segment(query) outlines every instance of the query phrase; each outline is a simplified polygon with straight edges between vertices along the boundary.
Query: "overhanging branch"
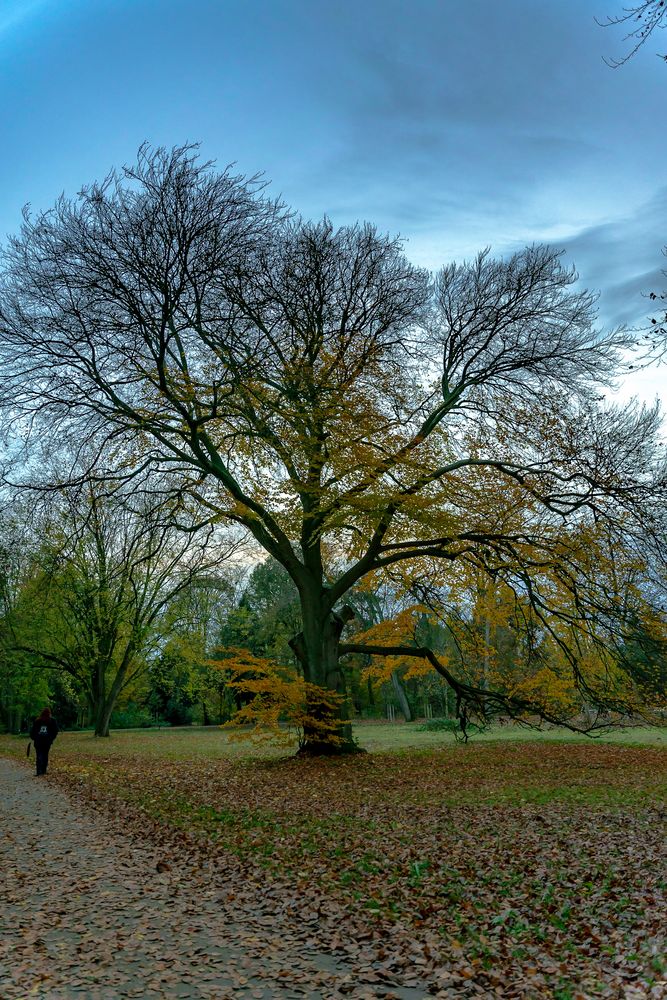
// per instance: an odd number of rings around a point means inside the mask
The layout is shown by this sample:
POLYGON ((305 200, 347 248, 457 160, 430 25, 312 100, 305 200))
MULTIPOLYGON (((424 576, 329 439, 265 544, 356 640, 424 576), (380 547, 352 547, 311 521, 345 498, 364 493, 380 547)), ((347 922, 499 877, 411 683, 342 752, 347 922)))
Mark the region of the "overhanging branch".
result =
POLYGON ((600 724, 596 720, 588 726, 582 727, 565 718, 558 717, 538 703, 528 699, 480 688, 460 680, 453 675, 430 648, 394 645, 388 646, 371 644, 341 643, 339 647, 340 656, 355 653, 376 656, 405 656, 426 659, 447 682, 456 694, 456 713, 464 733, 470 709, 483 720, 488 721, 493 714, 504 712, 514 719, 518 719, 527 724, 531 723, 524 716, 538 716, 541 721, 564 727, 574 732, 587 735, 598 729, 608 728, 608 723, 600 724))

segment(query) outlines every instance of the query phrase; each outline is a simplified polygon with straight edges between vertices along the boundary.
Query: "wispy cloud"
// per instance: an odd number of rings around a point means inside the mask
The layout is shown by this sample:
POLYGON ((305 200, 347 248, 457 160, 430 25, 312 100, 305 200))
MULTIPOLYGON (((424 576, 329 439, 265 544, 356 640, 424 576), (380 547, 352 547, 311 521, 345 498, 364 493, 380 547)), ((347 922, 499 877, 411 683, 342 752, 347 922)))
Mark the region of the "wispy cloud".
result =
POLYGON ((622 324, 646 326, 649 317, 657 312, 647 296, 652 291, 662 291, 667 285, 667 260, 662 252, 667 242, 667 185, 634 212, 595 226, 585 228, 571 238, 558 241, 570 260, 575 264, 585 284, 601 291, 600 308, 602 318, 614 325, 622 324))

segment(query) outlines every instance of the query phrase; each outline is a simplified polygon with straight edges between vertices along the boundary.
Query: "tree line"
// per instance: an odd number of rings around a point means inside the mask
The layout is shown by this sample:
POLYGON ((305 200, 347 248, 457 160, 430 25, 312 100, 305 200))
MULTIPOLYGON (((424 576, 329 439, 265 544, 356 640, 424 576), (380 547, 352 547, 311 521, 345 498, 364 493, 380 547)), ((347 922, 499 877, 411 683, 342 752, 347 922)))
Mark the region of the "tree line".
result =
MULTIPOLYGON (((97 736, 109 735, 109 727, 232 723, 250 701, 253 673, 229 671, 230 650, 246 649, 258 664, 271 664, 283 681, 297 681, 300 670, 289 641, 301 626, 298 593, 285 569, 272 558, 251 565, 239 539, 224 542, 209 530, 194 544, 157 509, 117 492, 107 495, 87 484, 85 489, 49 497, 47 504, 28 514, 23 497, 2 525, 2 605, 0 621, 0 724, 14 733, 25 727, 43 701, 55 705, 61 721, 71 727, 92 726, 97 736)), ((450 581, 448 613, 437 617, 387 579, 350 593, 356 629, 368 638, 428 645, 477 686, 539 695, 550 711, 582 708, 556 647, 526 630, 527 618, 517 618, 513 595, 505 588, 491 587, 480 577, 450 581)), ((450 685, 426 664, 426 669, 406 657, 347 656, 344 669, 349 698, 355 717, 434 718, 433 727, 455 728, 455 703, 450 685)), ((643 636, 643 643, 625 651, 657 698, 667 681, 665 648, 643 636)), ((269 686, 255 721, 264 722, 279 692, 269 686)), ((295 720, 283 704, 279 721, 288 731, 295 720)))

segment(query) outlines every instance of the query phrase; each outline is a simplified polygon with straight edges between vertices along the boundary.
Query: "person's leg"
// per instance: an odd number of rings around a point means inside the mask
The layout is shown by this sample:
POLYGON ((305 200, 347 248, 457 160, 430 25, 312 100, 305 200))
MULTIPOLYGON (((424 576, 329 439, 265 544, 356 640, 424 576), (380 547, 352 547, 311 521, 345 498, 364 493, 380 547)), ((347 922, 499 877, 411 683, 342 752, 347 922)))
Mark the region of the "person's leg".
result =
POLYGON ((48 766, 48 761, 49 755, 50 745, 47 745, 43 751, 43 774, 46 774, 48 766))
POLYGON ((43 746, 35 745, 36 763, 36 775, 39 776, 45 774, 46 770, 46 766, 45 753, 47 752, 43 746))

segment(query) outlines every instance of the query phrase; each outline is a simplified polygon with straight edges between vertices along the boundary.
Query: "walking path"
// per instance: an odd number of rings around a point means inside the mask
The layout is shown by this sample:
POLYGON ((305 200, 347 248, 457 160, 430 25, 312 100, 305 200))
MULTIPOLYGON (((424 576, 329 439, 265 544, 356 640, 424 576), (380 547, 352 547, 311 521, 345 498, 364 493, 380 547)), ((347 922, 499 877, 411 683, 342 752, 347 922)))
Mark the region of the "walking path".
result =
POLYGON ((414 1000, 428 995, 420 990, 356 984, 353 971, 336 958, 304 945, 273 920, 243 920, 227 906, 225 893, 204 876, 165 862, 150 842, 131 840, 109 826, 101 815, 73 804, 62 791, 16 762, 0 758, 0 997, 4 1000, 75 1000, 115 1000, 119 998, 178 998, 184 1000, 231 1000, 238 998, 286 998, 381 997, 414 1000))

